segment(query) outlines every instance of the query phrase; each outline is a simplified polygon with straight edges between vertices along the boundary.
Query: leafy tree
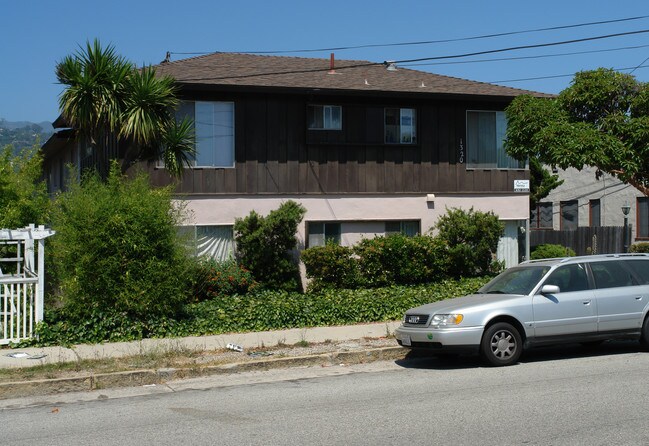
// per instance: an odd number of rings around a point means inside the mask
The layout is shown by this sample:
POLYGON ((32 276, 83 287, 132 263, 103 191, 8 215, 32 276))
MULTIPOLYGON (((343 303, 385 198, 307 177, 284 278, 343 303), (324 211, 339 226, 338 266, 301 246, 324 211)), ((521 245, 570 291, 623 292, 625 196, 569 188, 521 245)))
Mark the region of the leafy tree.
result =
POLYGON ((102 316, 121 314, 123 318, 142 321, 157 317, 175 315, 186 301, 191 290, 188 278, 190 265, 186 250, 177 234, 182 210, 173 205, 171 188, 151 189, 147 175, 139 173, 132 180, 122 176, 118 164, 113 161, 107 182, 101 181, 96 173, 86 173, 81 181, 71 181, 68 190, 57 197, 52 214, 52 227, 58 232, 51 240, 52 269, 65 309, 73 320, 87 321, 102 316))
POLYGON ((558 175, 548 172, 536 158, 529 159, 530 175, 530 205, 532 209, 536 207, 536 204, 549 195, 551 191, 562 184, 565 181, 560 179, 558 175))
POLYGON ((157 77, 154 67, 135 68, 133 64, 117 54, 112 46, 103 48, 97 39, 92 44, 88 41, 85 48, 81 48, 73 55, 68 55, 56 65, 57 80, 68 87, 60 96, 59 103, 63 118, 91 143, 94 149, 106 154, 111 141, 116 138, 128 145, 122 169, 128 168, 134 161, 162 159, 168 171, 177 177, 182 174, 184 165, 188 165, 195 153, 192 123, 188 120, 177 123, 173 113, 178 104, 174 80, 170 77, 157 77))
POLYGON ((474 211, 472 207, 469 211, 454 208, 448 210, 446 214, 441 216, 434 228, 438 230, 437 238, 446 244, 449 263, 448 274, 453 277, 470 277, 491 272, 498 243, 504 232, 504 225, 493 212, 474 211))
POLYGON ((563 169, 570 167, 581 169, 585 166, 595 166, 597 179, 604 173, 608 173, 633 186, 644 194, 649 196, 649 84, 637 81, 633 76, 601 68, 596 70, 579 72, 575 76, 570 87, 564 89, 556 99, 537 98, 527 95, 517 97, 507 109, 508 125, 506 146, 509 154, 518 159, 536 159, 543 164, 557 166, 563 169))
POLYGON ((264 217, 253 211, 245 218, 235 220, 234 228, 237 251, 237 256, 241 264, 251 271, 255 280, 259 282, 264 288, 283 290, 300 290, 299 269, 291 252, 297 246, 296 234, 298 225, 302 220, 306 212, 305 208, 296 202, 289 200, 281 205, 278 209, 270 212, 268 216, 264 217))
POLYGON ((17 155, 13 155, 14 150, 12 146, 6 146, 0 153, 0 228, 20 228, 32 224, 43 224, 47 222, 50 205, 50 201, 45 183, 42 179, 42 158, 38 150, 38 144, 31 148, 24 149, 17 155))

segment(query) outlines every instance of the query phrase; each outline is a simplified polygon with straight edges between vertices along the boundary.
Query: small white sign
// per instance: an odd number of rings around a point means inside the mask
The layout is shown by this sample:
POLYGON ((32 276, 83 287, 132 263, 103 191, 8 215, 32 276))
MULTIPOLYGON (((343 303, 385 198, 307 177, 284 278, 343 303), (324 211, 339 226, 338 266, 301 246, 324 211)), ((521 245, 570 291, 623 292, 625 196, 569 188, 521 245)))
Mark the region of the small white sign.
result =
POLYGON ((530 180, 514 180, 514 191, 517 192, 529 192, 530 190, 530 180))

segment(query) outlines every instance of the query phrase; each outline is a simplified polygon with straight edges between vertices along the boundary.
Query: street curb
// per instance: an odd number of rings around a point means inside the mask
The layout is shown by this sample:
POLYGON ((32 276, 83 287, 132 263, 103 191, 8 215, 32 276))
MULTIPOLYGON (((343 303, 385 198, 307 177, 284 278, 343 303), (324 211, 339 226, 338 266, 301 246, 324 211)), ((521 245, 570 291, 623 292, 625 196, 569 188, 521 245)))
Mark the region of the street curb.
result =
POLYGON ((403 360, 410 350, 398 346, 354 351, 341 351, 325 354, 267 359, 210 366, 198 366, 183 368, 147 369, 97 374, 90 374, 68 378, 60 378, 29 381, 0 383, 0 399, 5 399, 93 390, 109 388, 132 387, 155 384, 162 384, 173 380, 218 375, 223 375, 254 371, 261 371, 284 368, 344 365, 367 363, 382 360, 403 360))

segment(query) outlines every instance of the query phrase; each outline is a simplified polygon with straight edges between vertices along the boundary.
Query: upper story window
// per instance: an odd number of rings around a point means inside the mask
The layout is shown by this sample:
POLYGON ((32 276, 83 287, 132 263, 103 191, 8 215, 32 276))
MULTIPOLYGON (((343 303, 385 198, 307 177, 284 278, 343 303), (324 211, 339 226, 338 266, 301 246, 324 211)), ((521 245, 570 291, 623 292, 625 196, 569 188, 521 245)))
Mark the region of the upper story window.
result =
POLYGON ((394 144, 413 144, 417 143, 416 110, 409 108, 385 108, 385 143, 394 144))
POLYGON ((195 125, 196 147, 197 152, 193 163, 194 167, 234 167, 234 152, 235 148, 234 137, 234 102, 183 101, 176 114, 179 119, 186 117, 193 119, 195 125))
POLYGON ((510 168, 521 169, 525 167, 525 162, 516 160, 506 154, 504 147, 504 143, 507 127, 507 122, 504 111, 467 111, 467 168, 476 168, 493 169, 498 168, 505 169, 510 168))
POLYGON ((342 107, 333 105, 309 105, 307 108, 307 121, 309 130, 342 130, 342 107))

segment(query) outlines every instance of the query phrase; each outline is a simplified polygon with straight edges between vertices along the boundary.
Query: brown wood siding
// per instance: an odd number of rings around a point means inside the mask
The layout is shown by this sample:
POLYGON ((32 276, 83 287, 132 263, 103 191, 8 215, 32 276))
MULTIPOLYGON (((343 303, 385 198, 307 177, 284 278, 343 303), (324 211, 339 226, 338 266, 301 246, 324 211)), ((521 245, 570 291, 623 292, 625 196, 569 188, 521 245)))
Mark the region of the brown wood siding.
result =
MULTIPOLYGON (((195 96, 207 100, 233 101, 235 105, 235 166, 231 168, 205 168, 187 169, 176 190, 183 194, 272 194, 441 193, 503 193, 512 191, 514 179, 529 179, 529 170, 466 169, 466 110, 503 110, 505 103, 443 101, 403 98, 320 97, 316 95, 207 93, 195 96), (414 108, 417 112, 417 145, 384 144, 384 107, 414 108), (306 130, 306 111, 309 104, 342 105, 342 129, 338 131, 324 130, 306 130), (464 164, 460 159, 461 143, 464 150, 464 164)), ((150 169, 153 183, 157 185, 169 185, 170 177, 152 164, 140 166, 150 169)), ((85 162, 96 164, 103 161, 94 156, 85 162)))

